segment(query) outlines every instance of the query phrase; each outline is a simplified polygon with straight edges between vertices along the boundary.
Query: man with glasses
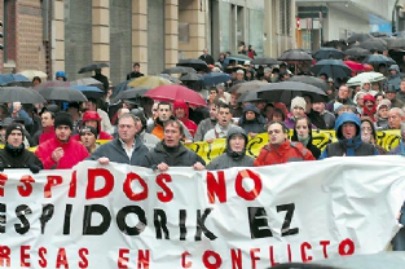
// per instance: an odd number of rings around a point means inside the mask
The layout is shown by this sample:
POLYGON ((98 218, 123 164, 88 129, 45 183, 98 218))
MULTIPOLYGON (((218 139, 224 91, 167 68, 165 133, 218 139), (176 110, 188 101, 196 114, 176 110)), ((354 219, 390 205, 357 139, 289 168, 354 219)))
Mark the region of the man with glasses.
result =
POLYGON ((137 134, 139 130, 137 127, 137 122, 140 121, 140 118, 130 113, 127 113, 120 116, 118 120, 118 137, 115 139, 99 147, 89 158, 91 160, 98 160, 99 164, 106 165, 112 162, 122 163, 134 165, 140 165, 142 160, 143 160, 148 152, 149 152, 147 148, 142 142, 137 134))
POLYGON ((263 147, 260 152, 258 157, 254 162, 254 166, 262 166, 279 164, 296 161, 304 161, 315 160, 315 159, 311 152, 306 148, 299 142, 290 142, 288 138, 288 129, 284 123, 278 121, 274 121, 269 123, 267 130, 269 137, 269 144, 263 147))

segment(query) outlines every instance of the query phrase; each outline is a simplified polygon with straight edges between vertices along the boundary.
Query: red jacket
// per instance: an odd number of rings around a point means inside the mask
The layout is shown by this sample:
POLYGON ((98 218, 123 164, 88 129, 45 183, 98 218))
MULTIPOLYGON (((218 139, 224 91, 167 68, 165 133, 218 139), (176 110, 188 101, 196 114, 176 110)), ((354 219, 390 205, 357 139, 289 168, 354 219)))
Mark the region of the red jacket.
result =
POLYGON ((288 140, 282 144, 278 147, 275 147, 269 144, 262 148, 258 157, 254 162, 254 166, 260 166, 280 164, 295 161, 315 160, 311 152, 300 143, 298 142, 291 142, 288 140))
POLYGON ((42 132, 40 136, 39 137, 39 144, 41 144, 54 137, 55 135, 55 131, 54 126, 48 126, 50 127, 45 127, 42 132))
POLYGON ((40 144, 35 152, 35 154, 41 161, 43 163, 44 169, 70 169, 75 165, 89 156, 87 149, 79 142, 73 139, 69 139, 68 143, 62 143, 55 137, 48 140, 42 144, 40 144), (64 151, 63 157, 62 157, 57 164, 52 158, 52 153, 57 147, 62 147, 64 151))

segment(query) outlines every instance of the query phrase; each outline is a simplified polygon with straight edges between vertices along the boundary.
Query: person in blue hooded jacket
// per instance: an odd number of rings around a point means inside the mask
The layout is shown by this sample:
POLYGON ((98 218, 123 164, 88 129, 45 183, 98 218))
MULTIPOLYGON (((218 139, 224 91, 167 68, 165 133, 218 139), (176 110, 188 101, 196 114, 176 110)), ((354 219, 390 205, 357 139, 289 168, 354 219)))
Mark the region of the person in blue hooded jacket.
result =
POLYGON ((321 154, 320 159, 337 156, 361 156, 378 155, 378 151, 373 145, 368 143, 362 142, 361 137, 361 122, 359 117, 353 113, 345 112, 340 115, 337 119, 335 125, 335 130, 338 141, 333 143, 329 144, 321 154))

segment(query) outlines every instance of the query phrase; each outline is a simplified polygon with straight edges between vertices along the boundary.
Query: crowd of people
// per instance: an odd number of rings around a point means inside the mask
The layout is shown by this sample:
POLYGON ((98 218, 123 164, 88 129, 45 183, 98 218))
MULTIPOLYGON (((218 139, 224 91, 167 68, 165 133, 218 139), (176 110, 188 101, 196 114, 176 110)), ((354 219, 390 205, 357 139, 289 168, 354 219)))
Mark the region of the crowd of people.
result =
MULTIPOLYGON (((105 101, 92 99, 82 103, 71 102, 66 105, 51 103, 40 106, 24 105, 17 102, 0 106, 0 139, 4 146, 0 153, 0 169, 27 168, 36 173, 43 169, 68 169, 85 159, 94 160, 103 165, 114 162, 140 166, 163 172, 172 167, 192 167, 197 171, 243 167, 273 165, 296 161, 314 161, 336 156, 364 156, 386 154, 405 155, 405 79, 396 80, 400 69, 394 65, 389 68, 386 81, 372 82, 366 80, 356 87, 350 87, 343 82, 336 85, 334 80, 324 74, 320 76, 328 86, 328 100, 314 102, 310 95, 297 96, 287 104, 279 102, 267 102, 261 99, 247 102, 238 101, 240 95, 235 91, 227 92, 229 85, 222 83, 209 88, 206 107, 193 107, 181 100, 170 102, 142 102, 146 105, 128 100, 121 100, 119 109, 112 116, 105 101), (185 146, 190 143, 200 141, 210 143, 219 138, 225 138, 225 152, 207 164, 203 158, 185 146), (401 129, 401 143, 389 152, 377 145, 376 130, 401 129), (316 130, 335 129, 337 141, 328 145, 322 151, 312 142, 312 132, 316 130), (249 139, 261 133, 268 133, 269 143, 262 148, 256 158, 247 155, 246 150, 249 139), (28 147, 36 147, 33 153, 28 147), (100 146, 99 140, 106 142, 100 146)), ((244 66, 233 70, 230 85, 234 85, 255 79, 270 83, 289 80, 292 75, 285 64, 263 68, 261 74, 248 61, 244 66)), ((405 250, 405 229, 403 227, 393 241, 394 250, 405 250)), ((132 72, 127 75, 128 80, 142 76, 139 63, 135 63, 132 72)), ((206 49, 200 58, 212 63, 212 58, 206 49)), ((56 77, 66 80, 64 73, 57 72, 56 77)), ((405 204, 402 210, 402 219, 405 213, 405 204)), ((219 64, 214 68, 222 69, 219 64)))

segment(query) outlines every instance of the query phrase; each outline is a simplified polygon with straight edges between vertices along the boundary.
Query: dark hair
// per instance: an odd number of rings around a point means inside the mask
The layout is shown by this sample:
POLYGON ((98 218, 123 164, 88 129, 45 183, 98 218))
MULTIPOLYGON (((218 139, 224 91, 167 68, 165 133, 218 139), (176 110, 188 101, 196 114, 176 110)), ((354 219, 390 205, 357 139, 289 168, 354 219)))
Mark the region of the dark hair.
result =
POLYGON ((274 115, 274 114, 279 113, 281 115, 282 119, 282 121, 285 121, 286 117, 283 111, 279 108, 274 108, 273 113, 273 117, 274 115))
POLYGON ((223 102, 219 101, 218 106, 217 104, 218 111, 220 108, 229 109, 230 111, 230 107, 229 104, 227 104, 223 102))
POLYGON ((172 104, 168 102, 164 101, 161 102, 159 102, 157 108, 159 109, 160 106, 164 105, 168 105, 172 111, 173 107, 172 104))
POLYGON ((309 137, 312 137, 312 124, 311 120, 308 117, 304 116, 305 117, 300 117, 296 119, 294 124, 293 133, 291 140, 294 141, 298 141, 298 135, 296 130, 296 126, 299 120, 301 120, 305 119, 307 121, 307 125, 309 133, 309 137))
POLYGON ((139 62, 135 62, 134 64, 133 62, 133 67, 137 67, 135 66, 140 67, 140 63, 139 62))
POLYGON ((47 110, 44 110, 39 114, 40 118, 43 114, 48 113, 49 113, 52 119, 55 119, 55 113, 51 111, 47 110))
POLYGON ((272 121, 268 123, 266 127, 266 130, 268 130, 268 129, 271 125, 278 124, 282 126, 282 130, 284 133, 288 133, 289 132, 289 128, 286 126, 284 122, 280 121, 272 121))
POLYGON ((362 117, 361 119, 360 130, 361 133, 361 124, 364 122, 368 122, 370 124, 372 132, 372 136, 373 136, 375 142, 377 139, 377 135, 375 127, 373 121, 372 122, 371 118, 367 117, 362 117))
POLYGON ((37 81, 40 83, 42 82, 41 78, 38 76, 34 76, 32 80, 32 82, 37 81))
POLYGON ((175 125, 174 124, 178 126, 179 130, 181 135, 184 136, 185 134, 184 125, 181 123, 182 122, 176 119, 171 119, 167 121, 163 124, 164 130, 165 130, 167 126, 171 125, 175 125))

